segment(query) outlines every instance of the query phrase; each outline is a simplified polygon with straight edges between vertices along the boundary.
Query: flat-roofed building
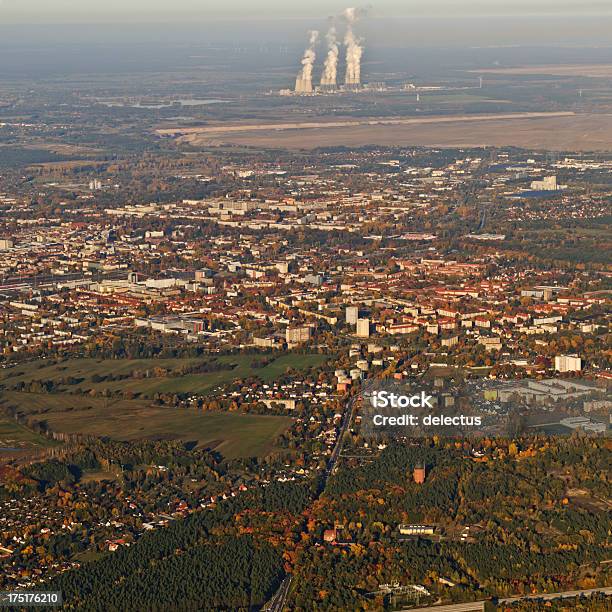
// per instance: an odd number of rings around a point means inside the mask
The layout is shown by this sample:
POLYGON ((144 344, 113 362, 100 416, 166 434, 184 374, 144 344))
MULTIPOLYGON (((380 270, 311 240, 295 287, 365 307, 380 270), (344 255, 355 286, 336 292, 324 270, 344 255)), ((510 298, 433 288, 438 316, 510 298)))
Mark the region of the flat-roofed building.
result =
POLYGON ((349 324, 356 325, 358 321, 359 317, 359 311, 358 307, 354 306, 350 306, 346 308, 346 323, 349 324))
POLYGON ((581 358, 576 355, 556 355, 555 358, 555 370, 562 373, 567 372, 582 371, 582 362, 581 358))
POLYGON ((399 533, 402 535, 434 535, 435 531, 435 527, 430 525, 410 524, 400 524, 398 527, 399 533))
POLYGON ((370 335, 370 319, 358 319, 356 329, 356 336, 363 338, 368 338, 370 335))

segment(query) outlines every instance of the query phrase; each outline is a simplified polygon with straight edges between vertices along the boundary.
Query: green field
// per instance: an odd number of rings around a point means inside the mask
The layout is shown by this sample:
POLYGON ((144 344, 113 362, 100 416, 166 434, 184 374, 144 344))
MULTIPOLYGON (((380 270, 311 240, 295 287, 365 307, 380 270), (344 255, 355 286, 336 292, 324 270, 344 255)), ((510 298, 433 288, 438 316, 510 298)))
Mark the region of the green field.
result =
POLYGON ((45 421, 54 432, 75 433, 109 437, 118 440, 157 439, 174 439, 197 442, 200 446, 214 448, 229 458, 265 455, 273 449, 273 440, 290 425, 292 419, 288 417, 248 415, 233 413, 206 413, 193 409, 160 408, 151 406, 144 400, 109 400, 64 394, 45 394, 5 392, 0 396, 1 403, 18 408, 38 421, 45 421))
POLYGON ((9 417, 0 417, 0 448, 11 448, 28 449, 38 447, 45 447, 54 444, 46 438, 22 426, 9 417))
POLYGON ((289 368, 302 369, 322 365, 329 357, 318 354, 309 354, 305 355, 289 353, 278 357, 264 368, 255 368, 251 365, 262 356, 244 355, 217 357, 216 362, 234 367, 222 370, 198 374, 144 378, 135 378, 131 376, 133 371, 161 368, 171 371, 185 365, 193 366, 205 363, 207 359, 121 359, 117 360, 73 359, 51 365, 45 360, 33 362, 2 371, 0 382, 7 386, 35 380, 50 380, 57 381, 70 377, 80 380, 76 385, 62 385, 61 389, 73 392, 87 392, 91 390, 130 391, 141 397, 151 398, 156 393, 197 393, 204 394, 219 386, 241 378, 256 376, 267 382, 277 379, 289 368), (129 376, 123 380, 94 382, 91 377, 96 376, 129 376))
MULTIPOLYGON (((267 382, 279 379, 289 368, 302 369, 322 365, 327 359, 325 355, 285 353, 264 367, 254 367, 262 355, 219 356, 215 361, 229 367, 215 371, 177 376, 170 375, 183 366, 196 366, 206 363, 206 359, 137 359, 133 360, 71 359, 56 363, 40 360, 2 371, 0 382, 7 390, 0 392, 0 401, 3 405, 15 407, 38 422, 46 422, 52 431, 71 434, 76 433, 108 437, 120 440, 153 439, 177 439, 197 442, 200 446, 213 447, 228 457, 264 455, 271 451, 274 438, 289 426, 291 418, 228 413, 203 413, 193 409, 175 409, 152 406, 150 399, 157 393, 209 393, 219 386, 239 379, 256 376, 267 382), (53 393, 22 392, 10 390, 13 385, 34 381, 53 381, 57 386, 53 393), (134 399, 91 397, 91 390, 98 392, 105 390, 134 393, 134 399), (145 378, 133 374, 156 368, 167 370, 169 375, 145 378), (124 376, 122 380, 98 380, 93 377, 124 376), (70 385, 68 378, 77 380, 70 385)), ((30 444, 50 444, 47 440, 9 420, 5 426, 8 430, 4 436, 0 420, 0 444, 8 447, 19 446, 11 441, 20 436, 29 440, 30 444)))

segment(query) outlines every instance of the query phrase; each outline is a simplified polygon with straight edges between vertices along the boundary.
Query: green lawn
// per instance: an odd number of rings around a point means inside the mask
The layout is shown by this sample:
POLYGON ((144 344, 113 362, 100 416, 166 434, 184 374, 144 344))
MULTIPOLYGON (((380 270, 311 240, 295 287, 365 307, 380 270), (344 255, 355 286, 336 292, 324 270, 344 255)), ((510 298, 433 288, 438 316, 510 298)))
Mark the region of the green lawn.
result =
POLYGON ((138 359, 134 360, 122 359, 117 360, 71 359, 59 364, 50 365, 44 360, 17 366, 1 372, 0 382, 9 385, 36 380, 59 380, 70 377, 83 380, 74 385, 63 385, 62 390, 87 392, 92 389, 118 391, 129 390, 143 397, 151 397, 156 393, 206 393, 218 386, 242 378, 257 376, 268 382, 278 378, 289 368, 300 369, 321 365, 327 360, 327 355, 311 354, 304 355, 289 353, 280 356, 263 368, 252 368, 253 362, 262 357, 253 355, 222 356, 216 360, 233 368, 199 374, 190 374, 179 377, 170 376, 154 378, 136 378, 130 377, 123 380, 95 382, 91 381, 94 375, 103 376, 131 375, 132 371, 162 368, 171 371, 185 365, 191 366, 205 363, 207 359, 138 359))
POLYGON ((292 419, 288 417, 249 415, 230 413, 203 413, 194 409, 183 409, 152 407, 146 400, 107 400, 67 394, 44 394, 4 392, 0 398, 5 405, 12 405, 27 413, 35 413, 34 419, 47 422, 52 431, 67 433, 78 433, 109 437, 118 440, 157 439, 179 439, 185 441, 196 441, 201 446, 214 448, 229 458, 266 455, 273 449, 273 439, 290 426, 292 419))
POLYGON ((261 372, 260 376, 266 380, 273 380, 283 374, 289 368, 300 370, 315 366, 321 366, 328 358, 329 356, 317 354, 290 354, 281 355, 273 362, 264 368, 257 371, 261 372))

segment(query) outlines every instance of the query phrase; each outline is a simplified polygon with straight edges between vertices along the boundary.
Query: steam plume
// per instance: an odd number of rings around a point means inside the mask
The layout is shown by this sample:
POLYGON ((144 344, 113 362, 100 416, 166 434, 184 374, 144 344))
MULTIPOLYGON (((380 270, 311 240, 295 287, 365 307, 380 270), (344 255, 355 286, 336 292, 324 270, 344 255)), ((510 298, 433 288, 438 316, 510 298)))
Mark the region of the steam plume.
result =
POLYGON ((363 53, 363 49, 358 38, 354 35, 353 26, 358 17, 358 11, 354 8, 347 8, 343 13, 347 23, 347 29, 344 40, 346 47, 346 65, 345 84, 348 86, 358 86, 361 81, 361 60, 363 53))
POLYGON ((295 89, 297 93, 310 93, 313 91, 312 82, 312 76, 314 63, 316 58, 315 47, 319 35, 318 31, 311 31, 309 34, 309 45, 304 53, 302 61, 302 68, 297 77, 295 89))
POLYGON ((344 10, 344 15, 347 21, 350 25, 354 24, 357 18, 357 9, 353 7, 352 8, 348 8, 344 10))
POLYGON ((321 85, 326 86, 336 86, 337 82, 337 68, 339 56, 339 51, 336 27, 332 24, 326 36, 328 47, 328 52, 324 64, 324 69, 321 81, 321 85))

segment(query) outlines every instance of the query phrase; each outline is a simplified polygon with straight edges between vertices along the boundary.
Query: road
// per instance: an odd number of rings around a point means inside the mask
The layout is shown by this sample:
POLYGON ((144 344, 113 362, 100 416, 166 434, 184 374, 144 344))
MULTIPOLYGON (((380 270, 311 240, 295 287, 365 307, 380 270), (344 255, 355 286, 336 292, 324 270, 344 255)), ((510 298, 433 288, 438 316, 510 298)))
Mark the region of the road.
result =
POLYGON ((290 587, 292 579, 292 575, 287 575, 277 591, 263 609, 264 612, 282 612, 290 587))
MULTIPOLYGON (((546 593, 500 599, 498 600, 498 604, 506 604, 524 600, 541 600, 545 601, 560 598, 564 598, 573 597, 581 595, 589 595, 593 593, 601 592, 607 595, 612 595, 612 587, 601 587, 592 589, 580 590, 552 593, 546 593)), ((422 608, 405 608, 405 612, 480 612, 484 609, 485 601, 480 601, 476 602, 452 604, 447 605, 420 607, 422 608)))
MULTIPOLYGON (((330 475, 334 473, 341 454, 344 436, 352 420, 355 407, 355 402, 349 402, 346 406, 343 415, 337 439, 323 476, 320 487, 318 496, 320 496, 325 489, 330 475)), ((289 592, 292 576, 288 575, 282 583, 277 591, 263 609, 271 612, 282 612, 289 592)))
POLYGON ((404 610, 412 612, 480 612, 484 610, 485 601, 480 601, 478 602, 463 603, 455 604, 423 607, 419 608, 404 608, 404 610))
POLYGON ((513 598, 507 598, 498 600, 501 603, 510 603, 521 600, 540 599, 545 601, 557 598, 561 598, 574 597, 580 595, 587 595, 598 592, 602 592, 608 595, 612 595, 612 587, 601 587, 598 588, 583 590, 568 591, 564 592, 540 594, 525 596, 521 596, 513 598))
POLYGON ((337 462, 340 457, 344 436, 352 420, 355 407, 355 402, 350 402, 346 407, 343 414, 342 421, 336 443, 324 475, 321 491, 325 489, 329 476, 333 473, 337 466, 337 462))
POLYGON ((476 231, 477 233, 483 230, 484 227, 486 222, 486 209, 485 207, 482 211, 480 221, 478 227, 476 231))

